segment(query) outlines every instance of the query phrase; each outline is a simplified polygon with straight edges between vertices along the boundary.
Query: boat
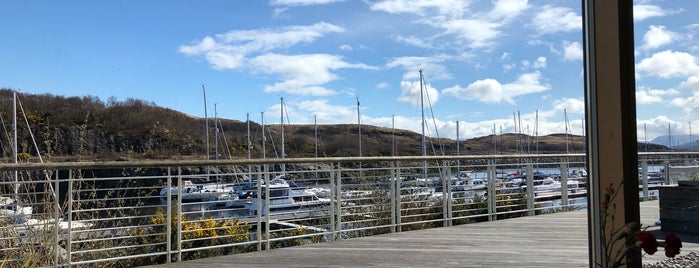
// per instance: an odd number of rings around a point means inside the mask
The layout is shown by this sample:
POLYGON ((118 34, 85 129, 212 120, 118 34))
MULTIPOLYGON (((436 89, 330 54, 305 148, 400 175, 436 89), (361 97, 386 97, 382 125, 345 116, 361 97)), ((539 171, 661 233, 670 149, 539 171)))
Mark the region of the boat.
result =
POLYGON ((320 198, 314 192, 304 188, 298 187, 292 187, 287 182, 283 176, 278 176, 270 181, 269 185, 265 184, 260 185, 261 195, 254 191, 250 191, 242 195, 236 200, 231 200, 226 203, 226 207, 233 208, 243 208, 247 210, 250 215, 265 215, 265 211, 269 210, 271 214, 293 211, 308 210, 329 205, 331 200, 327 198, 320 198), (267 199, 265 194, 269 190, 269 204, 267 204, 267 199))
MULTIPOLYGON (((230 200, 237 199, 242 186, 233 184, 194 184, 189 180, 185 180, 183 183, 181 200, 184 202, 192 202, 215 201, 230 200)), ((168 187, 166 186, 161 189, 160 194, 161 198, 167 198, 168 194, 173 198, 177 198, 179 191, 179 186, 168 187)))
POLYGON ((23 206, 19 205, 17 201, 11 198, 7 197, 0 197, 0 217, 20 217, 24 219, 28 219, 32 215, 33 209, 31 206, 23 206))

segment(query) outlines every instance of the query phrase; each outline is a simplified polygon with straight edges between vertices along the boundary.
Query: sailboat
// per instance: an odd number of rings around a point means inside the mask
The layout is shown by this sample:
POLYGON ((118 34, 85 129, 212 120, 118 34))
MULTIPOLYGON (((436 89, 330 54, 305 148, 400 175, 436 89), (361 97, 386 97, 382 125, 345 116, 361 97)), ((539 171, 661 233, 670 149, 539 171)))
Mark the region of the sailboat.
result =
MULTIPOLYGON (((19 192, 18 171, 14 171, 13 180, 14 178, 14 194, 13 198, 5 196, 0 196, 0 217, 4 217, 21 218, 20 221, 23 221, 31 216, 33 208, 29 206, 22 206, 18 200, 19 192)), ((18 164, 17 123, 17 93, 13 91, 13 125, 12 129, 13 135, 13 149, 14 163, 18 164)))

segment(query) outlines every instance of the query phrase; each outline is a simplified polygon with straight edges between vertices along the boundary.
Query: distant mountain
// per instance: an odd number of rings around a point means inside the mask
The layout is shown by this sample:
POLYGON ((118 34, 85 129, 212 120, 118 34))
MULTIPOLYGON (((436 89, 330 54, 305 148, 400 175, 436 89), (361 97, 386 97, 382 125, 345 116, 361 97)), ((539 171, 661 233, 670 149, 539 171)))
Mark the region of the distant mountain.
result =
POLYGON ((662 145, 675 149, 687 149, 691 147, 696 147, 699 140, 699 136, 695 135, 677 134, 679 135, 665 135, 659 136, 649 142, 652 143, 662 145))

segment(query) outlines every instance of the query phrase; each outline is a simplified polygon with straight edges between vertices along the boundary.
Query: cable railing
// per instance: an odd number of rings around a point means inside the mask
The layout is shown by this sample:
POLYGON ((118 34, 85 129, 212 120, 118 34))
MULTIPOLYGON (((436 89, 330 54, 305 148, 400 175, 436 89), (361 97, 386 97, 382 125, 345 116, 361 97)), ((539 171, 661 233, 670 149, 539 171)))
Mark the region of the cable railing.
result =
MULTIPOLYGON (((146 161, 0 164, 0 259, 4 267, 27 266, 133 266, 150 265, 375 235, 480 222, 587 208, 587 185, 585 154, 551 154, 544 155, 313 158, 186 161, 146 161)), ((673 176, 695 176, 697 153, 646 153, 639 155, 639 194, 645 199, 652 197, 654 184, 674 183, 673 176)))

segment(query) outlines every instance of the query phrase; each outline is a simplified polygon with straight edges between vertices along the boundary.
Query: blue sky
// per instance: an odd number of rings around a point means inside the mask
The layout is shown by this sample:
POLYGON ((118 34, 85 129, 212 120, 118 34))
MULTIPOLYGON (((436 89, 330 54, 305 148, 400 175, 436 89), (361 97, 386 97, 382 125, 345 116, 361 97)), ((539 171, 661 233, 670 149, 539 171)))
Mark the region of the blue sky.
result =
MULTIPOLYGON (((204 117, 202 85, 206 87, 209 115, 214 116, 214 104, 219 117, 244 121, 248 113, 253 121, 260 122, 263 111, 265 123, 280 123, 280 98, 283 98, 290 123, 313 124, 315 115, 319 124, 357 123, 357 98, 363 123, 421 131, 419 70, 423 69, 426 85, 423 97, 429 135, 456 138, 456 124, 458 120, 460 138, 465 139, 503 132, 538 134, 565 133, 567 116, 569 133, 581 134, 584 115, 581 16, 580 1, 546 0, 537 1, 383 0, 160 1, 1 1, 0 86, 30 93, 70 96, 95 96, 106 102, 111 97, 121 100, 137 98, 199 117, 204 117)), ((689 133, 690 121, 699 134, 699 22, 697 1, 635 1, 637 96, 639 140, 667 134, 669 123, 673 133, 689 133)))

